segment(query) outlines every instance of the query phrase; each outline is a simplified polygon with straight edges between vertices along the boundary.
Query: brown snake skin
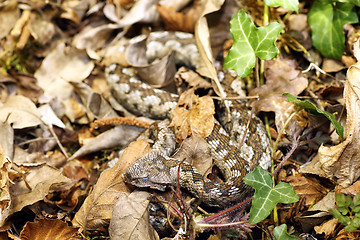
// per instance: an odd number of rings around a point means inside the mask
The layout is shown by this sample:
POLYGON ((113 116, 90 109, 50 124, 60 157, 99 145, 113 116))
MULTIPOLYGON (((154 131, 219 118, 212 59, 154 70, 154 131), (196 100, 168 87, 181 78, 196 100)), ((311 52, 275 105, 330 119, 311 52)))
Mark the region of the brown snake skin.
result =
MULTIPOLYGON (((206 139, 212 156, 215 163, 221 171, 225 179, 222 184, 214 183, 204 177, 191 165, 187 163, 181 163, 177 160, 170 157, 176 146, 175 135, 168 125, 169 121, 165 120, 158 123, 158 137, 152 148, 151 152, 142 157, 129 167, 123 177, 125 181, 139 187, 148 187, 160 190, 164 190, 166 186, 171 185, 176 186, 178 173, 180 173, 179 177, 180 187, 185 188, 196 197, 209 206, 224 207, 246 198, 251 188, 243 182, 243 177, 257 166, 267 169, 271 163, 270 150, 270 144, 264 126, 259 118, 253 116, 247 129, 247 125, 251 115, 249 110, 235 101, 229 101, 231 121, 226 121, 224 113, 219 117, 211 134, 206 139), (243 146, 238 146, 241 141, 243 146)), ((106 70, 106 78, 113 88, 113 95, 126 109, 136 114, 156 119, 170 119, 172 111, 177 104, 178 96, 164 91, 152 88, 138 79, 131 68, 121 68, 115 65, 110 65, 106 70)))

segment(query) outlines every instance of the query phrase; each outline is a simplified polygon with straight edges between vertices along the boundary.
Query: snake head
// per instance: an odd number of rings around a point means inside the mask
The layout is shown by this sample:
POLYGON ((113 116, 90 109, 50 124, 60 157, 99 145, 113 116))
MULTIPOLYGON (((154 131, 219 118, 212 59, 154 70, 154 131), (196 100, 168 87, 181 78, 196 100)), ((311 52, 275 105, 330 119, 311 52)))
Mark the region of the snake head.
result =
POLYGON ((170 168, 167 164, 167 159, 159 153, 154 151, 147 154, 132 164, 126 171, 123 175, 124 181, 138 187, 148 187, 159 190, 164 191, 167 185, 172 185, 177 181, 171 180, 170 168))

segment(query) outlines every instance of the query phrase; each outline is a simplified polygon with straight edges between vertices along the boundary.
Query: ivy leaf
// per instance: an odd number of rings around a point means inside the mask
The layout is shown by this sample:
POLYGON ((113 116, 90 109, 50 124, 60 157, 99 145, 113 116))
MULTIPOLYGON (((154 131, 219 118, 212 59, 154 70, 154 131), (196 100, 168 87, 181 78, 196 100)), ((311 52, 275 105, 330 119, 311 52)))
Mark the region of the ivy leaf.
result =
POLYGON ((360 6, 360 0, 338 0, 335 2, 349 3, 359 6, 360 6))
POLYGON ((298 196, 292 187, 288 183, 282 182, 273 187, 273 181, 271 176, 269 172, 260 167, 256 167, 254 171, 246 175, 243 180, 248 185, 249 185, 255 189, 255 193, 253 199, 252 204, 250 212, 249 224, 255 224, 265 219, 269 215, 276 205, 278 203, 284 203, 286 204, 296 202, 299 200, 298 196))
POLYGON ((265 0, 265 4, 272 7, 277 7, 281 6, 283 8, 294 11, 298 12, 299 5, 299 1, 297 0, 265 0))
POLYGON ((276 240, 298 240, 301 239, 294 236, 291 236, 287 231, 287 226, 286 224, 282 224, 282 225, 275 227, 273 231, 274 236, 276 240))
POLYGON ((335 115, 325 111, 318 109, 314 104, 309 101, 303 101, 298 99, 294 96, 288 93, 284 93, 283 96, 287 96, 288 98, 288 102, 294 102, 297 106, 302 108, 308 112, 314 115, 322 115, 328 118, 334 126, 337 134, 340 136, 341 140, 343 140, 343 130, 344 132, 342 125, 336 120, 336 116, 335 115))
MULTIPOLYGON (((333 58, 341 58, 345 47, 345 36, 343 30, 343 26, 348 23, 357 23, 358 19, 354 5, 350 3, 346 3, 334 2, 330 0, 316 0, 313 4, 308 15, 308 22, 311 28, 312 32, 312 39, 314 47, 318 49, 324 57, 333 58)), ((357 1, 351 1, 354 2, 359 2, 357 1)))
POLYGON ((275 57, 279 51, 275 45, 275 42, 282 28, 280 24, 273 22, 266 26, 257 28, 244 10, 239 10, 233 17, 230 22, 230 29, 234 42, 224 62, 224 69, 230 69, 235 70, 240 77, 245 77, 250 74, 256 62, 256 57, 265 60, 269 60, 275 57))

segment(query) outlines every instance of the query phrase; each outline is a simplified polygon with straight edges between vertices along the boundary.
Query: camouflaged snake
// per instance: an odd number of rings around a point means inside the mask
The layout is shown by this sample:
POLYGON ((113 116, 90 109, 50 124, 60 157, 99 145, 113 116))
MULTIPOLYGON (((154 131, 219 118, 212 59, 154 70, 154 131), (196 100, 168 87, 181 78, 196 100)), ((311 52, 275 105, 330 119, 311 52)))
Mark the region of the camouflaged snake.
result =
MULTIPOLYGON (((219 115, 212 133, 206 139, 215 164, 221 171, 225 179, 224 183, 214 183, 203 177, 191 164, 183 163, 170 157, 176 145, 174 132, 167 126, 169 121, 163 121, 158 124, 159 131, 157 140, 153 146, 152 151, 135 162, 126 172, 123 176, 125 181, 139 187, 148 187, 160 190, 164 190, 166 186, 171 185, 176 186, 178 169, 180 173, 179 178, 180 186, 186 189, 196 197, 201 198, 204 203, 211 206, 224 207, 245 198, 250 191, 250 187, 243 183, 243 177, 257 166, 268 168, 271 162, 270 151, 270 144, 263 124, 259 118, 251 115, 250 111, 242 104, 235 101, 228 101, 230 108, 231 121, 226 120, 223 113, 219 115), (252 118, 247 128, 250 117, 252 118), (243 143, 239 147, 239 142, 243 143), (244 133, 246 135, 243 141, 244 133)), ((113 88, 113 95, 126 109, 136 114, 156 119, 170 119, 172 111, 177 104, 178 96, 158 89, 154 89, 140 80, 131 68, 121 68, 113 64, 106 69, 106 78, 113 88)))

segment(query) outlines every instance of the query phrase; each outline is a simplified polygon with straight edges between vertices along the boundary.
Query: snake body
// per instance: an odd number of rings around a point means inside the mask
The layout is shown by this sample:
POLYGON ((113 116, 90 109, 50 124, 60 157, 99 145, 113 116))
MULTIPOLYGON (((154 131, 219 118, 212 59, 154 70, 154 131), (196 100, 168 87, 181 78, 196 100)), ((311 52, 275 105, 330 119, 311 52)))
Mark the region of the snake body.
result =
MULTIPOLYGON (((202 175, 190 164, 174 159, 170 157, 176 146, 175 134, 168 126, 168 120, 159 122, 157 129, 157 139, 153 146, 152 151, 141 158, 128 168, 123 175, 124 181, 139 187, 148 187, 161 190, 170 185, 176 186, 178 175, 180 186, 210 206, 225 207, 246 197, 251 190, 243 181, 244 176, 258 166, 268 169, 271 161, 269 140, 266 134, 265 128, 260 119, 252 115, 250 111, 240 103, 229 100, 231 121, 227 121, 224 113, 219 116, 210 135, 205 138, 216 166, 220 169, 225 179, 224 183, 214 183, 202 175), (248 125, 251 116, 250 124, 248 125)), ((113 94, 117 101, 130 111, 136 114, 156 119, 170 119, 172 111, 177 104, 178 96, 162 90, 154 89, 137 78, 132 68, 121 68, 113 64, 106 69, 106 78, 113 88, 113 94)))

